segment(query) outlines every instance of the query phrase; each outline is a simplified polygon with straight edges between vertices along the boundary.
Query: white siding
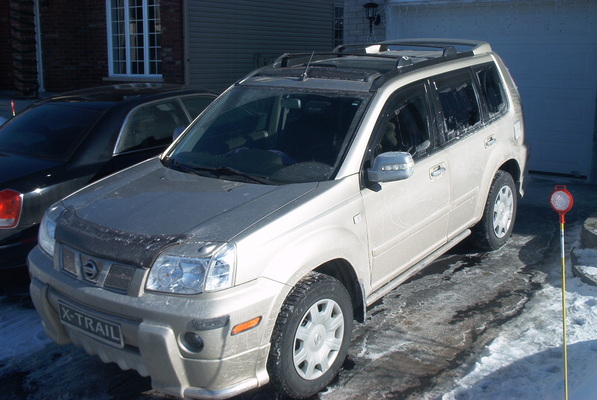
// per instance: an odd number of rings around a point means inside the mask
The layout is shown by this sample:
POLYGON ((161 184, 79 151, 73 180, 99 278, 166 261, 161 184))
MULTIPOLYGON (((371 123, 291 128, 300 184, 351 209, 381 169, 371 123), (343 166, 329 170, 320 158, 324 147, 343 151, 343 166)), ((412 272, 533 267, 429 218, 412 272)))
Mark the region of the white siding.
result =
POLYGON ((517 1, 504 0, 471 2, 459 0, 447 1, 415 1, 389 0, 387 4, 387 35, 388 39, 410 37, 451 37, 487 40, 502 57, 510 69, 519 87, 525 108, 527 136, 532 146, 530 169, 543 172, 590 176, 595 128, 595 116, 597 92, 597 2, 586 0, 569 0, 565 1, 543 0, 517 1))
POLYGON ((185 13, 186 21, 187 59, 188 83, 211 89, 222 90, 254 69, 258 66, 272 61, 284 52, 295 51, 332 50, 334 38, 334 19, 333 0, 215 0, 208 1, 196 0, 187 0, 185 13))

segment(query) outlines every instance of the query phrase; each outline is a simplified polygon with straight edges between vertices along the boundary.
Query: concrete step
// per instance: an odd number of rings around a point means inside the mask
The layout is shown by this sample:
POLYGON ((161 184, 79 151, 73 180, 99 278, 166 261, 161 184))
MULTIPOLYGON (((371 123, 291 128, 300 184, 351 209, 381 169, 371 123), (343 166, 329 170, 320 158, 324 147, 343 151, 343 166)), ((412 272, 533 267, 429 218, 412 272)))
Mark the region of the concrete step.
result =
POLYGON ((581 247, 586 248, 597 249, 597 211, 588 218, 584 222, 580 237, 581 247))

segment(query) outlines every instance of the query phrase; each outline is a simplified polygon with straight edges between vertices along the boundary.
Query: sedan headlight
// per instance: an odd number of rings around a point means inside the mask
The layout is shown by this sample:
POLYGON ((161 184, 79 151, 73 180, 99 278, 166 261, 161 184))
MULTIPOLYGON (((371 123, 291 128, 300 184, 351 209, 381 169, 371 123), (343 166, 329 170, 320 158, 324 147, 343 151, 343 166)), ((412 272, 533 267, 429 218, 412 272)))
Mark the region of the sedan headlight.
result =
POLYGON ((46 211, 40 225, 38 237, 38 242, 41 249, 47 253, 52 258, 54 254, 55 242, 55 233, 57 220, 63 212, 65 210, 61 203, 56 203, 46 211))
POLYGON ((190 257, 174 255, 171 250, 159 256, 152 266, 146 285, 146 290, 180 294, 197 294, 225 289, 232 286, 236 267, 236 251, 233 244, 209 243, 199 248, 199 257, 190 257))

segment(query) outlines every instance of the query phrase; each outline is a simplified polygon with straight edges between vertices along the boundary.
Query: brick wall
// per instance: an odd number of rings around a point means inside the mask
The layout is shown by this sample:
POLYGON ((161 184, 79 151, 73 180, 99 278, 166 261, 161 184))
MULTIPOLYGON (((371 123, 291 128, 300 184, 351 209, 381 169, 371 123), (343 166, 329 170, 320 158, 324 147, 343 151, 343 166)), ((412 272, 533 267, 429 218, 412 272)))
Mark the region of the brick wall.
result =
POLYGON ((184 26, 181 0, 161 0, 160 7, 161 11, 162 33, 161 51, 162 63, 162 72, 164 80, 169 83, 175 83, 184 84, 184 26))
POLYGON ((373 31, 371 36, 369 30, 369 21, 366 16, 364 5, 372 0, 345 0, 344 5, 344 43, 348 44, 376 42, 385 40, 386 24, 385 5, 385 1, 381 0, 374 1, 379 5, 377 10, 380 15, 380 25, 373 25, 373 31))
POLYGON ((5 91, 15 91, 14 80, 12 70, 12 54, 10 36, 10 23, 9 14, 10 16, 9 0, 0 0, 0 60, 2 60, 0 63, 0 90, 5 91))
POLYGON ((8 74, 12 79, 12 88, 15 90, 18 97, 28 98, 35 97, 38 92, 37 67, 36 46, 34 14, 34 4, 33 0, 10 0, 8 3, 9 29, 4 29, 4 34, 8 34, 8 39, 7 44, 9 48, 7 56, 6 63, 11 70, 8 74))
POLYGON ((106 16, 105 1, 99 0, 51 0, 42 3, 40 10, 42 37, 42 51, 44 75, 44 84, 46 92, 59 92, 103 84, 102 78, 107 76, 107 59, 106 16))
MULTIPOLYGON (((115 83, 115 79, 108 79, 108 68, 106 10, 106 0, 51 0, 41 7, 43 63, 45 91, 50 92, 58 92, 106 84, 115 83)), ((183 58, 184 50, 182 7, 182 0, 161 0, 162 33, 162 67, 163 81, 169 83, 184 83, 184 65, 183 58)))

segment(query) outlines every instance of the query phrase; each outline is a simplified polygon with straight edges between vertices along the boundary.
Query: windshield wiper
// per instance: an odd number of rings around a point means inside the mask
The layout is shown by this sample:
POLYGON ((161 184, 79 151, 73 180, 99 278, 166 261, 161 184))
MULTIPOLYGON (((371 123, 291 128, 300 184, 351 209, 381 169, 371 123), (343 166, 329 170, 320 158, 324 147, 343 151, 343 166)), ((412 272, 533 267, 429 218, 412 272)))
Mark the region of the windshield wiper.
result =
POLYGON ((168 167, 173 167, 176 169, 186 173, 191 173, 202 176, 208 175, 216 178, 225 177, 239 177, 248 182, 263 184, 269 184, 273 183, 269 179, 242 172, 236 169, 226 166, 217 167, 213 168, 209 167, 189 166, 181 163, 177 160, 173 158, 169 158, 165 161, 168 163, 168 167))
POLYGON ((246 173, 230 167, 226 166, 222 166, 211 170, 220 176, 228 176, 226 177, 235 176, 244 178, 250 182, 258 183, 263 184, 271 184, 270 180, 264 177, 260 177, 255 175, 246 173))
POLYGON ((213 168, 206 168, 189 166, 180 162, 173 158, 168 158, 166 161, 168 167, 174 167, 174 169, 187 173, 191 173, 196 175, 205 176, 206 174, 212 177, 218 177, 218 175, 213 168))

